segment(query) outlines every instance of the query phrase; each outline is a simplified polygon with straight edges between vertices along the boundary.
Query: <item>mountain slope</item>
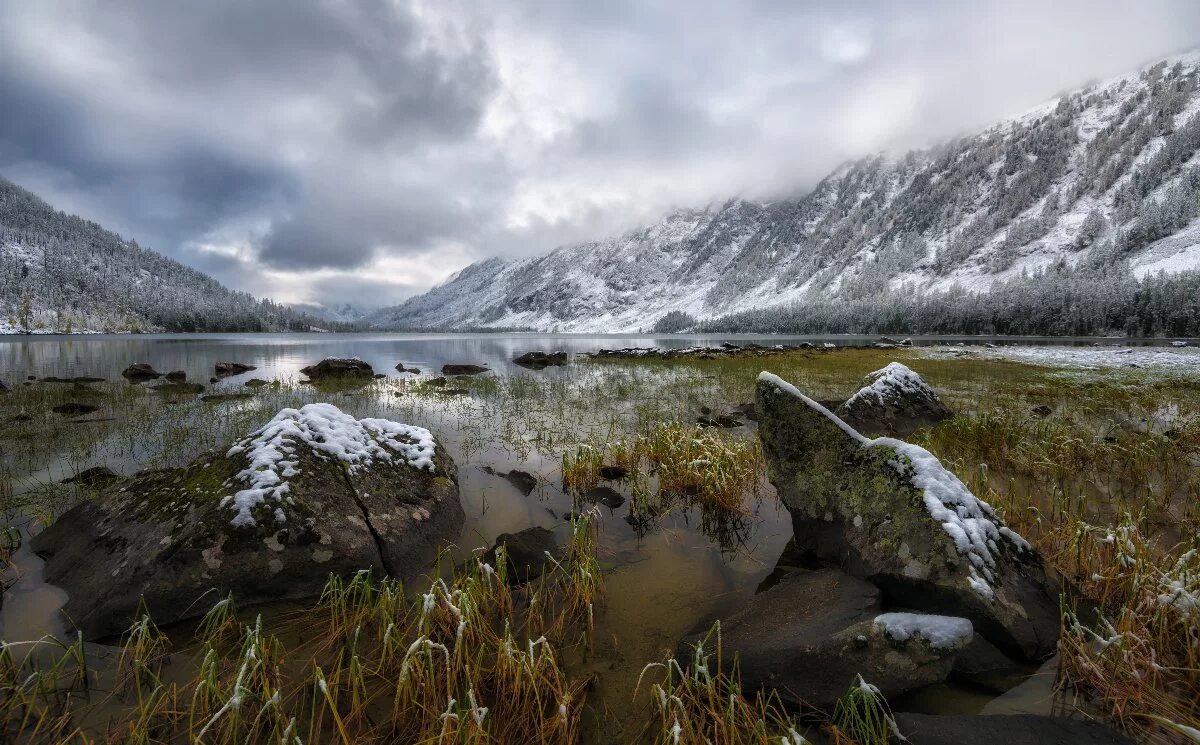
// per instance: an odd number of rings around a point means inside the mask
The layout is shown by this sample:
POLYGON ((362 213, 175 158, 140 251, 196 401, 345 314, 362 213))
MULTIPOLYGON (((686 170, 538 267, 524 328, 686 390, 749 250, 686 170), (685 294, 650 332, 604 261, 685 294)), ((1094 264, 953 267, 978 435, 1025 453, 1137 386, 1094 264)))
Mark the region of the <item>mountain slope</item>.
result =
POLYGON ((1050 267, 1101 267, 1138 276, 1200 268, 1200 159, 1196 158, 1200 141, 1200 53, 1172 59, 1065 96, 977 134, 899 157, 875 156, 842 166, 802 197, 758 204, 736 199, 711 209, 676 211, 655 225, 613 238, 561 247, 543 256, 520 260, 491 259, 469 266, 425 294, 367 316, 368 323, 379 328, 525 327, 564 331, 629 331, 649 328, 664 316, 706 319, 819 299, 851 302, 905 292, 934 296, 949 292, 987 292, 998 284, 1050 267))
POLYGON ((242 331, 307 330, 313 325, 328 325, 311 316, 227 288, 205 274, 124 239, 93 222, 58 211, 29 192, 0 177, 0 331, 242 331))

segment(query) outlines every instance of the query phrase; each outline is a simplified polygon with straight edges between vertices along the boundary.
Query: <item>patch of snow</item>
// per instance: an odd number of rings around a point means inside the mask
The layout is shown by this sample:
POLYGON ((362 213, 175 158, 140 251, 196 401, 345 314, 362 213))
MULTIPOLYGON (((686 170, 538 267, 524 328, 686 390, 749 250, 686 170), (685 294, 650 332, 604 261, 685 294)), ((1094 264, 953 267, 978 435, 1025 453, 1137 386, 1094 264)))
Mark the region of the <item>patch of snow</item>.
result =
MULTIPOLYGON (((230 457, 244 453, 250 465, 235 477, 247 486, 222 500, 221 507, 231 506, 235 514, 230 523, 236 527, 251 526, 257 524, 251 510, 271 499, 281 508, 289 491, 287 480, 299 474, 296 447, 308 447, 320 457, 332 458, 342 462, 351 474, 377 461, 392 462, 394 454, 399 454, 411 467, 434 471, 435 442, 431 433, 423 428, 377 418, 355 419, 329 403, 312 403, 299 409, 284 408, 266 425, 236 443, 226 454, 230 457)), ((276 521, 283 522, 278 507, 275 512, 276 521)))
POLYGON ((993 348, 965 350, 959 347, 936 346, 918 348, 916 353, 922 356, 934 358, 957 357, 968 355, 984 359, 1003 359, 1044 366, 1088 369, 1136 366, 1150 368, 1168 368, 1173 371, 1200 375, 1200 348, 1180 347, 1170 349, 1155 347, 1119 347, 1099 348, 1043 346, 1005 346, 993 348))
POLYGON ((872 372, 866 377, 873 382, 858 391, 843 404, 849 408, 860 402, 870 405, 883 405, 888 401, 898 397, 913 394, 933 397, 933 391, 920 377, 917 373, 899 362, 891 362, 886 367, 872 372))
POLYGON ((974 632, 972 623, 968 619, 957 617, 901 612, 880 614, 873 621, 874 629, 897 641, 907 641, 915 635, 924 638, 934 649, 952 649, 964 644, 970 640, 974 632))

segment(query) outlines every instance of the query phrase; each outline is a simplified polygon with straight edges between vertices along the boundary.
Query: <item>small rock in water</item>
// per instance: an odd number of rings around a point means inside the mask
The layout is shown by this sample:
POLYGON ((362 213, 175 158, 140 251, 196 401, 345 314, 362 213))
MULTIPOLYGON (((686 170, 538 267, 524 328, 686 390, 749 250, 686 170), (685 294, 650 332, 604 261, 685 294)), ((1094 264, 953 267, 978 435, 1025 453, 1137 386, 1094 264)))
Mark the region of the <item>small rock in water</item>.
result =
POLYGON ((186 381, 187 375, 185 371, 179 370, 166 373, 164 377, 168 381, 174 383, 181 383, 186 381))
POLYGON ((162 374, 158 372, 148 363, 134 363, 121 372, 122 376, 131 381, 136 382, 152 379, 162 378, 162 374))
POLYGON ((313 380, 345 378, 371 378, 375 375, 372 366, 358 358, 326 358, 318 363, 303 368, 299 371, 313 380))
POLYGON ((538 479, 533 475, 525 471, 515 469, 503 474, 490 467, 485 466, 483 469, 486 473, 502 477, 519 490, 523 495, 528 496, 536 487, 538 483, 538 479))
POLYGON ((400 363, 395 366, 395 368, 398 372, 403 373, 420 374, 420 370, 416 367, 408 368, 402 363, 400 363))
POLYGON ((451 376, 456 375, 472 375, 484 373, 490 371, 486 367, 474 364, 447 364, 442 367, 441 371, 443 375, 451 376))
POLYGON ((547 561, 547 554, 558 559, 562 552, 552 531, 542 527, 534 526, 515 533, 505 533, 498 536, 494 545, 484 556, 485 563, 495 566, 497 558, 496 553, 499 546, 504 546, 507 559, 510 583, 516 584, 534 579, 542 575, 547 561))
POLYGON ((628 471, 625 467, 617 465, 603 465, 599 471, 601 478, 608 480, 620 480, 627 477, 628 471))
POLYGON ((235 375, 250 371, 255 370, 255 366, 237 362, 224 361, 215 363, 215 371, 216 375, 223 377, 235 375))
POLYGON ((89 414, 97 411, 101 408, 95 405, 77 402, 69 402, 51 408, 53 412, 66 416, 77 416, 89 414))
POLYGON ((567 352, 559 351, 548 353, 538 350, 524 353, 513 360, 514 364, 533 370, 541 370, 550 366, 561 366, 566 364, 568 360, 567 352))
POLYGON ((253 378, 244 382, 243 385, 247 387, 254 388, 258 388, 264 386, 269 385, 268 381, 258 378, 253 378))
POLYGON ((625 496, 607 486, 599 486, 591 489, 581 496, 584 501, 600 504, 611 509, 615 509, 621 506, 625 501, 625 496))
POLYGON ((86 488, 93 489, 107 484, 120 478, 119 475, 114 472, 106 466, 96 466, 82 471, 72 477, 66 479, 62 482, 66 484, 74 483, 78 484, 86 488))

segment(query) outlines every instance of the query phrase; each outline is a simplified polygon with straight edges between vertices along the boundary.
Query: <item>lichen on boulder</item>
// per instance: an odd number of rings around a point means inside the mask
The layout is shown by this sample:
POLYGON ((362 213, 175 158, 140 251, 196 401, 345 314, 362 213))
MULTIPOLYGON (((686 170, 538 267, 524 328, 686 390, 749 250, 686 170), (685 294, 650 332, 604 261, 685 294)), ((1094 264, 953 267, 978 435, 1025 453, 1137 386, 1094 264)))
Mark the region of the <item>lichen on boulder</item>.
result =
POLYGON ((1059 629, 1059 585, 1036 552, 927 450, 891 437, 868 438, 776 375, 760 374, 756 393, 759 427, 770 478, 793 518, 796 545, 804 552, 879 586, 896 606, 968 618, 983 637, 1010 654, 1026 659, 1040 659, 1054 653, 1059 629))
POLYGON ((426 429, 380 419, 357 420, 329 404, 311 404, 300 409, 283 409, 266 425, 238 441, 225 452, 204 454, 185 468, 147 471, 107 487, 96 500, 80 503, 34 539, 34 549, 46 559, 46 579, 69 592, 64 616, 90 639, 119 633, 128 625, 142 598, 157 623, 169 623, 202 614, 208 608, 201 596, 215 591, 214 599, 231 592, 243 604, 318 595, 330 573, 346 576, 364 568, 410 582, 431 566, 442 543, 456 538, 464 520, 455 465, 426 429))

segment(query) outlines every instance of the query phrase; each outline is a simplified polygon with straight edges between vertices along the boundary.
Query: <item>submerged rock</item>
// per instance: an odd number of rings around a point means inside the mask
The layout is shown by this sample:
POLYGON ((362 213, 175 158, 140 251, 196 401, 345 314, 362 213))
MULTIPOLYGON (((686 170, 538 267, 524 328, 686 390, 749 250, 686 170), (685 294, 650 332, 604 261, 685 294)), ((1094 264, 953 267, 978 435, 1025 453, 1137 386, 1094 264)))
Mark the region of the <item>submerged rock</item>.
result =
POLYGON ((899 732, 913 745, 1132 745, 1132 741, 1100 723, 1084 719, 1023 714, 1007 715, 931 715, 907 713, 898 713, 894 717, 899 732))
POLYGON ((623 466, 617 465, 602 465, 599 470, 600 477, 607 480, 622 480, 628 476, 628 469, 623 466))
POLYGON ((93 489, 103 486, 119 479, 121 477, 106 466, 98 466, 86 469, 71 477, 63 480, 63 484, 78 484, 86 488, 93 489))
POLYGON ((967 617, 983 637, 1009 654, 1025 660, 1043 659, 1055 651, 1059 629, 1059 584, 1027 542, 1003 523, 990 506, 979 500, 927 450, 893 438, 869 439, 777 376, 762 373, 756 389, 760 434, 771 480, 792 516, 796 544, 802 551, 879 586, 895 604, 928 612, 967 617))
POLYGON ((567 352, 559 351, 548 353, 538 350, 524 353, 513 360, 514 364, 533 370, 541 370, 550 366, 561 366, 566 364, 568 360, 567 352))
POLYGON ((235 443, 227 452, 205 454, 187 467, 143 472, 117 484, 67 512, 33 540, 33 549, 46 559, 45 580, 68 591, 64 616, 90 639, 119 633, 129 624, 142 598, 155 621, 164 624, 203 614, 211 604, 201 596, 217 599, 231 591, 241 604, 319 595, 330 573, 346 576, 364 568, 412 582, 433 563, 441 543, 455 538, 464 521, 454 463, 426 429, 378 419, 356 420, 330 404, 311 404, 299 409, 283 409, 268 424, 235 443))
POLYGON ((159 378, 163 375, 152 368, 151 364, 146 363, 134 363, 121 372, 122 376, 131 381, 135 382, 159 378))
POLYGON ((374 372, 369 364, 357 358, 326 358, 318 363, 303 368, 299 371, 313 380, 348 378, 373 378, 374 372))
POLYGON ((215 375, 225 377, 244 373, 257 369, 256 366, 237 362, 224 361, 222 362, 217 362, 214 367, 215 375))
POLYGON ((269 382, 263 379, 259 378, 251 378, 243 383, 244 386, 252 388, 257 388, 269 385, 269 382))
MULTIPOLYGON (((785 702, 830 709, 860 675, 890 697, 947 679, 956 654, 971 639, 971 624, 964 619, 910 614, 882 614, 879 588, 832 568, 814 571, 801 571, 784 577, 779 583, 750 599, 743 609, 721 621, 722 654, 738 656, 743 689, 756 691, 775 689, 785 702)), ((682 641, 676 653, 682 663, 690 659, 695 645, 704 642, 709 626, 703 625, 682 641)), ((706 653, 715 653, 715 637, 706 641, 706 653)))
POLYGON ((533 475, 525 471, 519 470, 512 470, 506 473, 500 473, 490 467, 484 467, 484 471, 490 474, 502 477, 520 491, 523 495, 528 496, 536 487, 538 483, 538 479, 533 475))
POLYGON ((865 435, 885 435, 906 438, 920 427, 934 424, 952 416, 952 412, 940 402, 935 392, 913 371, 901 363, 893 362, 883 368, 872 372, 864 379, 862 388, 836 409, 836 413, 847 423, 865 435))
POLYGON ((527 582, 542 575, 549 556, 559 559, 562 553, 553 532, 543 527, 534 526, 515 533, 505 533, 498 536, 494 545, 485 555, 484 561, 495 566, 497 549, 504 545, 507 558, 509 581, 515 583, 527 582))
POLYGON ((472 364, 444 364, 441 370, 442 374, 447 376, 464 375, 474 375, 489 372, 488 368, 480 365, 472 364))
POLYGON ((584 493, 581 497, 583 501, 600 504, 611 509, 615 509, 621 506, 625 501, 625 497, 614 489, 606 486, 597 486, 584 493))
POLYGON ((415 367, 409 368, 405 367, 404 363, 399 363, 394 367, 398 372, 403 373, 420 374, 420 369, 415 367))

